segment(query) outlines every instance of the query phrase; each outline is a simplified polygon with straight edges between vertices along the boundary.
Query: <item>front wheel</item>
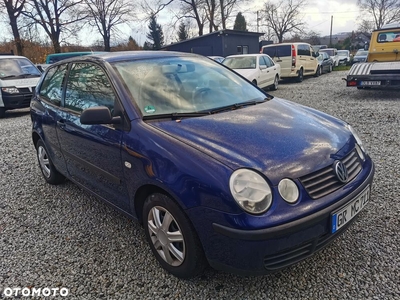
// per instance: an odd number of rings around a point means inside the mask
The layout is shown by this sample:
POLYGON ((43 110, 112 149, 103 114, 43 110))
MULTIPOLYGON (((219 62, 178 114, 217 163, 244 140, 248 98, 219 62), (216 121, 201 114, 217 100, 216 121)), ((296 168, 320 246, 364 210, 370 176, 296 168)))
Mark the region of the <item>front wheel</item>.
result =
POLYGON ((333 69, 333 66, 331 65, 329 65, 329 68, 328 72, 331 73, 333 69))
POLYGON ((164 194, 154 193, 147 198, 143 206, 144 227, 147 240, 154 254, 162 267, 172 274, 180 278, 192 278, 201 274, 206 266, 206 260, 199 240, 193 226, 186 215, 172 199, 164 194))
POLYGON ((65 178, 62 174, 58 172, 53 164, 49 155, 42 140, 39 140, 36 145, 37 154, 37 158, 39 163, 40 168, 44 178, 48 183, 53 184, 58 184, 62 183, 65 179, 65 178))
POLYGON ((4 107, 0 107, 0 118, 4 118, 5 116, 5 111, 6 111, 4 107))
POLYGON ((321 74, 321 70, 319 66, 318 66, 315 74, 314 77, 319 77, 321 74))

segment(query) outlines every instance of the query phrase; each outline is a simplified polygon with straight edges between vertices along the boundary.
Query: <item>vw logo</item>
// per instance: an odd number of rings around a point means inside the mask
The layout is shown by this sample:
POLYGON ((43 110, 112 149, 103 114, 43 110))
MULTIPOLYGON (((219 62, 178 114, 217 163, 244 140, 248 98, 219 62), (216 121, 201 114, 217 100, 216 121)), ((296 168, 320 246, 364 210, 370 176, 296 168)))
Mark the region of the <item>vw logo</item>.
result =
POLYGON ((335 161, 334 166, 334 170, 338 179, 343 183, 346 183, 348 179, 348 173, 345 165, 340 161, 335 161))

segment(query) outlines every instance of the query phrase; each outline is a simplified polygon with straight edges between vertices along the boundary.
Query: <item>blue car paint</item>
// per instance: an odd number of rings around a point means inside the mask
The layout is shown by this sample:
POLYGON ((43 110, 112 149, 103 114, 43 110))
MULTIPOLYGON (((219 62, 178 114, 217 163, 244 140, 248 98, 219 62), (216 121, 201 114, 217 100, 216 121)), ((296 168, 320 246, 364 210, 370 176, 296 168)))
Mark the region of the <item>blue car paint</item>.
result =
POLYGON ((373 164, 368 155, 362 165, 362 170, 352 182, 317 201, 310 198, 298 180, 301 176, 331 164, 349 153, 355 146, 355 141, 344 122, 318 111, 281 99, 274 99, 261 104, 208 116, 184 119, 179 122, 168 120, 143 121, 129 94, 108 62, 102 62, 118 95, 129 123, 129 130, 116 129, 111 126, 99 125, 83 125, 87 130, 81 130, 78 118, 61 109, 56 113, 44 102, 37 99, 32 101, 31 107, 33 130, 44 142, 57 169, 75 182, 87 188, 97 195, 133 217, 140 219, 141 215, 135 202, 141 187, 150 185, 164 190, 186 211, 198 234, 208 260, 214 267, 240 273, 259 274, 267 272, 263 265, 264 257, 308 242, 328 233, 330 224, 329 212, 307 227, 298 230, 294 227, 285 235, 274 234, 268 239, 246 239, 231 236, 223 230, 217 230, 216 224, 228 228, 252 232, 280 227, 290 222, 296 222, 343 202, 344 197, 355 196, 364 185, 372 183, 373 164), (265 213, 255 216, 244 212, 233 199, 229 187, 229 177, 236 168, 248 168, 258 171, 271 185, 274 200, 270 209, 265 213), (279 195, 277 188, 280 179, 287 177, 294 179, 300 190, 300 200, 294 204, 287 203, 279 195), (95 166, 87 172, 97 177, 90 177, 79 174, 82 166, 73 161, 74 153, 84 154, 86 167, 95 166), (56 128, 56 123, 61 119, 68 119, 62 130, 56 128), (60 145, 57 139, 65 134, 64 130, 70 134, 60 145), (109 132, 107 139, 99 138, 98 132, 109 132), (96 152, 101 153, 100 157, 92 157, 96 152), (125 163, 131 164, 127 169, 125 163))

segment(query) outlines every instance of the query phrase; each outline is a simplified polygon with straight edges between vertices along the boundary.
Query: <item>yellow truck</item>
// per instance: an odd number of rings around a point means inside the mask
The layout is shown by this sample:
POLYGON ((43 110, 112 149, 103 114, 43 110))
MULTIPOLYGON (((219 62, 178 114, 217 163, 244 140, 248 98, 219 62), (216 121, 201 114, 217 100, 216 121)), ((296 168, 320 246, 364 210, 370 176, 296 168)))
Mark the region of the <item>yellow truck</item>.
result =
POLYGON ((362 89, 376 87, 400 86, 400 23, 385 24, 381 29, 373 31, 369 45, 366 45, 369 51, 366 62, 357 63, 353 64, 345 79, 347 86, 362 89))

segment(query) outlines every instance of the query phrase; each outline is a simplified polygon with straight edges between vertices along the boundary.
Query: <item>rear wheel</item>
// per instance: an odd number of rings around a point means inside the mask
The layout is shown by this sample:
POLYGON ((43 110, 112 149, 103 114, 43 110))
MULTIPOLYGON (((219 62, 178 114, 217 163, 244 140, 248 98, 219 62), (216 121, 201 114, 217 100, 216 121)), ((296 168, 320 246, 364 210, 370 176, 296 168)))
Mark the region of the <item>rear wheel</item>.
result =
POLYGON ((303 73, 303 69, 301 68, 298 73, 297 80, 297 82, 302 82, 304 78, 303 73))
POLYGON ((258 81, 254 80, 252 81, 253 85, 257 86, 257 82, 258 81))
POLYGON ((50 157, 49 156, 44 144, 41 139, 36 143, 37 157, 42 174, 46 181, 51 184, 58 184, 62 183, 65 179, 65 178, 62 174, 57 171, 52 162, 50 157))
POLYGON ((154 254, 162 267, 172 274, 180 278, 192 278, 202 273, 207 264, 201 245, 193 226, 186 215, 172 199, 164 194, 154 193, 147 198, 143 206, 144 227, 147 240, 154 254))
POLYGON ((271 90, 276 90, 278 89, 279 79, 278 75, 276 75, 274 80, 274 84, 271 86, 271 90))

